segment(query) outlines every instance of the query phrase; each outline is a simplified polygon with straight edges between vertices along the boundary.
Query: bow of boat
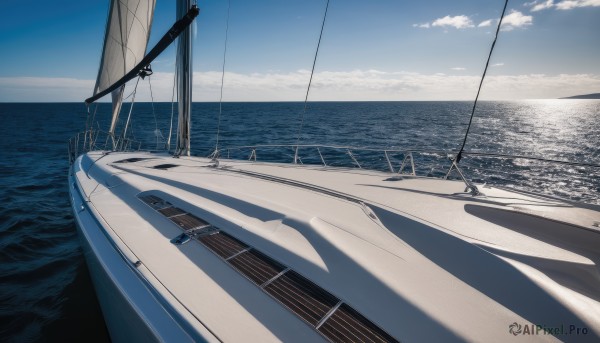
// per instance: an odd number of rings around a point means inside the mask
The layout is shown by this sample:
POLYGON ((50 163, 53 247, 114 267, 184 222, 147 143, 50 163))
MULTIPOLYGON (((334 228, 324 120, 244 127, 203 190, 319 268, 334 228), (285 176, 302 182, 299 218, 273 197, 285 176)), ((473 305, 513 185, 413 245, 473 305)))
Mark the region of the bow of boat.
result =
MULTIPOLYGON (((209 159, 193 157, 174 158, 166 154, 89 152, 76 160, 71 177, 72 201, 88 254, 97 260, 95 269, 99 275, 120 265, 125 276, 95 277, 117 285, 112 296, 135 283, 139 298, 129 297, 130 316, 138 315, 150 329, 148 335, 161 340, 176 337, 197 340, 245 341, 249 337, 262 341, 352 340, 409 341, 503 341, 510 337, 510 324, 586 329, 587 334, 577 337, 592 341, 599 338, 600 298, 599 208, 493 187, 480 188, 484 195, 475 197, 465 192, 462 182, 353 169, 223 160, 217 165, 209 159), (101 241, 115 253, 109 258, 99 253, 101 241)), ((534 337, 543 340, 561 340, 560 334, 540 334, 534 337)), ((118 318, 109 325, 122 325, 118 318)))

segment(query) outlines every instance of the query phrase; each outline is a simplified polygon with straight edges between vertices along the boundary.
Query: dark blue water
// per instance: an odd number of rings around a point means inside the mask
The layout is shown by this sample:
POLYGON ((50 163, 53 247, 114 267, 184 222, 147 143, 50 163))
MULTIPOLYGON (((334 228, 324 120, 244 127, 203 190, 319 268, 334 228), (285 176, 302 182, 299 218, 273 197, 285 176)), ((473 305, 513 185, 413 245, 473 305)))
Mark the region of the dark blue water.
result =
MULTIPOLYGON (((2 201, 0 208, 0 341, 108 341, 108 336, 80 248, 68 200, 67 179, 68 167, 67 140, 86 125, 86 108, 81 104, 0 104, 0 193, 2 201)), ((321 144, 394 149, 414 149, 455 151, 460 145, 472 104, 467 102, 412 102, 340 103, 310 103, 300 136, 302 144, 321 144)), ((548 101, 484 102, 480 104, 467 145, 467 151, 524 155, 579 162, 600 164, 600 100, 552 100, 548 101)), ((562 165, 531 160, 466 157, 461 163, 469 176, 476 181, 521 188, 600 205, 600 169, 590 167, 562 165)), ((220 146, 251 146, 259 144, 295 144, 299 133, 302 103, 225 103, 223 107, 220 131, 220 146)), ((163 148, 169 131, 171 104, 135 104, 130 133, 148 149, 163 148)), ((192 145, 195 154, 205 156, 214 150, 219 104, 199 103, 193 106, 192 145)), ((445 156, 431 153, 415 153, 416 170, 422 175, 442 176, 449 164, 445 156)), ((363 167, 387 169, 384 153, 352 149, 353 154, 363 167)), ((328 164, 352 166, 354 162, 344 149, 322 148, 321 152, 328 164)), ((258 160, 292 161, 293 149, 257 148, 258 160)), ((107 129, 110 104, 100 104, 94 120, 95 127, 107 129)), ((303 163, 317 163, 321 160, 315 148, 303 148, 300 153, 303 163)), ((222 150, 223 155, 239 158, 248 158, 251 148, 222 150)), ((404 156, 401 152, 390 152, 390 157, 396 170, 404 156)))

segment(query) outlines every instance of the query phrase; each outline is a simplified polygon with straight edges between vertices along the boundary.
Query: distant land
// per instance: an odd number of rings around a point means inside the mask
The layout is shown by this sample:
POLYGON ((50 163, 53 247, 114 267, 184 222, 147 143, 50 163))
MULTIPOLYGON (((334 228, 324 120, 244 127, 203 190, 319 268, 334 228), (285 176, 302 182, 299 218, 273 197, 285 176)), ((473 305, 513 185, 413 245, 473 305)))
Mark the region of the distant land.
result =
POLYGON ((559 98, 562 99, 600 99, 600 93, 593 93, 591 94, 579 95, 567 97, 559 98))

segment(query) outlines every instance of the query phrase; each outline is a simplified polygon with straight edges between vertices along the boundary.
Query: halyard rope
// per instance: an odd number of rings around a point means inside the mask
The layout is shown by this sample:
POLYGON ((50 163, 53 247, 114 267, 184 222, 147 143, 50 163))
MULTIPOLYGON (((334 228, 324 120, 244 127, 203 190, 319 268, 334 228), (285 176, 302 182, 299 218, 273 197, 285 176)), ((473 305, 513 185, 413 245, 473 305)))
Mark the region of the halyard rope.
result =
POLYGON ((476 107, 480 93, 488 68, 491 58, 501 27, 508 3, 508 0, 505 0, 503 10, 499 20, 494 39, 492 44, 490 50, 484 70, 483 74, 481 78, 476 97, 473 104, 472 111, 470 118, 464 138, 460 149, 458 153, 454 159, 454 163, 459 164, 468 136, 474 115, 476 107))
MULTIPOLYGON (((327 16, 329 3, 329 0, 327 0, 326 6, 324 14, 318 42, 316 49, 312 66, 311 73, 306 93, 305 97, 303 110, 301 114, 301 119, 296 142, 296 146, 298 146, 300 142, 306 110, 307 108, 307 102, 312 81, 318 54, 320 45, 327 16)), ((296 154, 295 161, 297 157, 297 147, 296 149, 296 154)))

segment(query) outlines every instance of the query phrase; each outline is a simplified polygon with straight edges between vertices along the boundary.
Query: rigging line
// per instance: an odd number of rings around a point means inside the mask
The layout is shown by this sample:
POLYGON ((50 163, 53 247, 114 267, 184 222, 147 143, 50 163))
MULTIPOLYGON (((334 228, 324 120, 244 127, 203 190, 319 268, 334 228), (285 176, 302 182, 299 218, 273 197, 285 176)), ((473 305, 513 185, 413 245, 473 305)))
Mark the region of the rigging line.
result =
MULTIPOLYGON (((175 67, 174 80, 174 94, 177 98, 179 104, 179 96, 180 98, 179 91, 179 68, 175 67)), ((179 158, 180 152, 179 144, 180 144, 179 130, 180 130, 179 124, 180 124, 178 119, 178 124, 176 135, 175 149, 173 153, 173 157, 175 158, 179 158)), ((176 57, 175 65, 178 66, 180 62, 181 58, 181 56, 177 52, 176 57)), ((172 111, 173 109, 174 101, 173 103, 172 101, 172 111)), ((178 107, 178 117, 179 115, 179 105, 178 107)), ((174 96, 173 99, 171 100, 174 100, 174 96)))
POLYGON ((125 141, 126 139, 127 130, 129 125, 132 112, 134 103, 135 103, 135 97, 137 89, 138 84, 141 77, 138 77, 134 89, 132 93, 132 98, 130 107, 126 123, 123 131, 121 148, 125 147, 126 145, 125 141))
POLYGON ((155 129, 154 133, 156 137, 156 148, 158 151, 159 147, 159 139, 158 132, 159 134, 157 119, 155 111, 154 101, 151 83, 151 78, 149 74, 148 76, 147 75, 148 79, 150 93, 151 99, 151 105, 153 117, 154 117, 155 129))
POLYGON ((215 150, 212 157, 216 160, 218 157, 219 145, 220 127, 222 111, 222 106, 223 92, 225 71, 228 36, 228 31, 230 15, 231 0, 228 0, 227 17, 226 23, 225 38, 223 57, 222 70, 220 91, 219 108, 216 139, 215 150))
MULTIPOLYGON (((121 100, 126 100, 133 96, 134 95, 136 91, 137 87, 133 90, 132 90, 130 94, 126 97, 121 100)), ((139 83, 139 80, 138 81, 139 83)), ((137 86, 137 83, 136 84, 137 86)))
POLYGON ((89 128, 90 124, 90 119, 91 115, 90 110, 90 104, 85 104, 86 106, 87 114, 85 128, 85 132, 87 132, 89 128))
POLYGON ((96 105, 93 113, 94 114, 90 113, 90 105, 86 104, 87 113, 86 124, 86 128, 84 134, 84 139, 83 146, 84 152, 87 148, 88 136, 89 136, 90 145, 88 146, 90 147, 88 151, 91 151, 91 144, 93 128, 93 122, 95 119, 96 112, 98 107, 97 103, 96 105))
POLYGON ((170 150, 173 125, 174 109, 174 100, 175 96, 176 82, 177 74, 175 71, 174 75, 171 104, 171 117, 170 122, 169 133, 166 145, 166 150, 170 150))
POLYGON ((299 144, 303 127, 304 120, 307 107, 307 102, 312 81, 316 63, 320 45, 326 20, 329 4, 329 0, 327 0, 326 6, 323 19, 319 37, 317 46, 312 66, 311 73, 306 93, 305 97, 303 110, 301 115, 301 119, 300 126, 298 132, 296 144, 297 145, 299 144))
POLYGON ((476 107, 480 93, 488 68, 495 45, 497 41, 502 23, 508 3, 508 0, 505 0, 503 10, 499 20, 494 39, 491 46, 490 50, 484 70, 478 89, 476 97, 472 108, 472 112, 470 118, 464 138, 460 149, 454 160, 454 162, 458 164, 461 160, 463 151, 466 143, 476 108, 476 107))
MULTIPOLYGON (((87 137, 87 133, 89 128, 90 112, 89 104, 86 104, 87 115, 86 119, 85 130, 83 134, 84 138, 83 145, 83 149, 85 152, 86 147, 87 137)), ((78 143, 76 149, 78 149, 79 145, 78 143)))
POLYGON ((148 81, 151 100, 152 115, 153 115, 155 127, 154 133, 156 137, 156 148, 158 151, 159 139, 158 132, 159 134, 157 119, 155 110, 153 93, 151 81, 151 75, 153 75, 153 72, 149 63, 148 65, 141 70, 138 75, 143 80, 147 77, 148 77, 148 81))
POLYGON ((93 135, 94 123, 98 107, 98 104, 95 105, 94 111, 92 115, 90 123, 90 127, 89 136, 90 136, 89 141, 89 150, 92 151, 93 149, 93 135))
POLYGON ((507 154, 493 153, 477 152, 473 152, 465 151, 464 154, 470 156, 475 156, 490 157, 508 159, 522 159, 536 161, 548 162, 573 166, 577 166, 590 167, 600 168, 600 164, 594 163, 581 162, 564 160, 560 160, 540 157, 519 155, 507 154))

